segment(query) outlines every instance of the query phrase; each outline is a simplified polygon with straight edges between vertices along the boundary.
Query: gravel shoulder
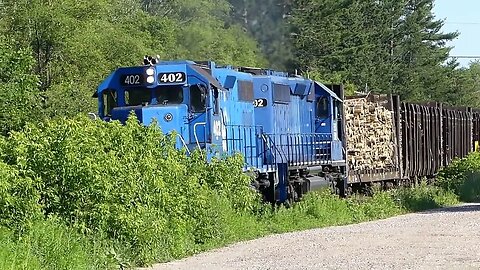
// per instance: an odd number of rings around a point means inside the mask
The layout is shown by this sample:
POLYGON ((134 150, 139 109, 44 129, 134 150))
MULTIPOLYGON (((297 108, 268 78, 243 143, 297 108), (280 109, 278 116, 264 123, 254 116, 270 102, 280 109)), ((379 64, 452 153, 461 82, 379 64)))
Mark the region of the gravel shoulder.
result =
POLYGON ((480 269, 480 204, 465 204, 460 206, 404 215, 386 219, 358 224, 274 235, 250 241, 238 243, 180 260, 152 266, 150 270, 177 269, 292 269, 475 269, 480 269))

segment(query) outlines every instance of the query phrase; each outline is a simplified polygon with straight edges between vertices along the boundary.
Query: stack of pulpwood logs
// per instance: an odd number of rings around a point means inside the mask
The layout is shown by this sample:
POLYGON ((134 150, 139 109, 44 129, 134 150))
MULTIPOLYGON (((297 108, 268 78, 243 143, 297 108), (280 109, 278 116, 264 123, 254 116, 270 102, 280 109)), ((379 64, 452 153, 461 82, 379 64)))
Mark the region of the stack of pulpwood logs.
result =
POLYGON ((393 112, 378 103, 369 101, 365 98, 349 99, 344 101, 346 124, 348 160, 352 170, 364 170, 383 169, 393 166, 393 160, 395 153, 394 135, 393 112))

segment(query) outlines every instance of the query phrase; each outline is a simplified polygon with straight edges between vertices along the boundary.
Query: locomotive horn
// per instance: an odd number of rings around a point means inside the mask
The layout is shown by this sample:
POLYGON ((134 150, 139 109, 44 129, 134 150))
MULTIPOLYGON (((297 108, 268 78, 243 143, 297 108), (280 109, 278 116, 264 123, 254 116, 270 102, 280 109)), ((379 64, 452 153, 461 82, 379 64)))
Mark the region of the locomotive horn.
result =
POLYGON ((157 57, 153 57, 151 56, 145 55, 143 60, 143 64, 146 65, 154 65, 158 63, 159 62, 159 58, 157 54, 157 57))

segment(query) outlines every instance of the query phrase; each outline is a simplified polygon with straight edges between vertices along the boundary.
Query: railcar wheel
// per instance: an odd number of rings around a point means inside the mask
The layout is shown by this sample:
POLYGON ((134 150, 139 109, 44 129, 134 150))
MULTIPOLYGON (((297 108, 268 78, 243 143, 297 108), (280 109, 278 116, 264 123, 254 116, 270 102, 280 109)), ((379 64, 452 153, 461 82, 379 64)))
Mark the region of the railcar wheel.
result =
POLYGON ((384 186, 385 190, 389 190, 394 188, 394 183, 392 182, 386 182, 384 186))
POLYGON ((340 195, 340 190, 337 186, 337 182, 332 180, 330 180, 330 184, 329 186, 332 194, 339 195, 340 195))
POLYGON ((288 202, 289 200, 291 205, 292 204, 297 201, 298 201, 299 197, 299 196, 294 186, 290 183, 288 187, 288 202))
POLYGON ((365 196, 369 196, 370 197, 374 195, 374 187, 370 185, 366 185, 362 187, 362 192, 365 196))
POLYGON ((347 197, 352 195, 353 193, 353 188, 350 186, 348 186, 346 190, 346 195, 347 197))

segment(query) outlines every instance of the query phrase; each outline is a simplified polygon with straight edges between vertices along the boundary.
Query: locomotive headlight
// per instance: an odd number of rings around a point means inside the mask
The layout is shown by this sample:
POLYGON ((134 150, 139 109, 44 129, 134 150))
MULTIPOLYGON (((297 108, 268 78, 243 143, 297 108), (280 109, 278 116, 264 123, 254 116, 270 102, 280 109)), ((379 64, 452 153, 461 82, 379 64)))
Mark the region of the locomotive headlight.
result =
POLYGON ((154 68, 149 68, 146 70, 146 74, 149 76, 153 76, 155 72, 154 68))
POLYGON ((147 82, 147 83, 151 84, 154 83, 155 79, 154 76, 148 76, 146 80, 147 82))

